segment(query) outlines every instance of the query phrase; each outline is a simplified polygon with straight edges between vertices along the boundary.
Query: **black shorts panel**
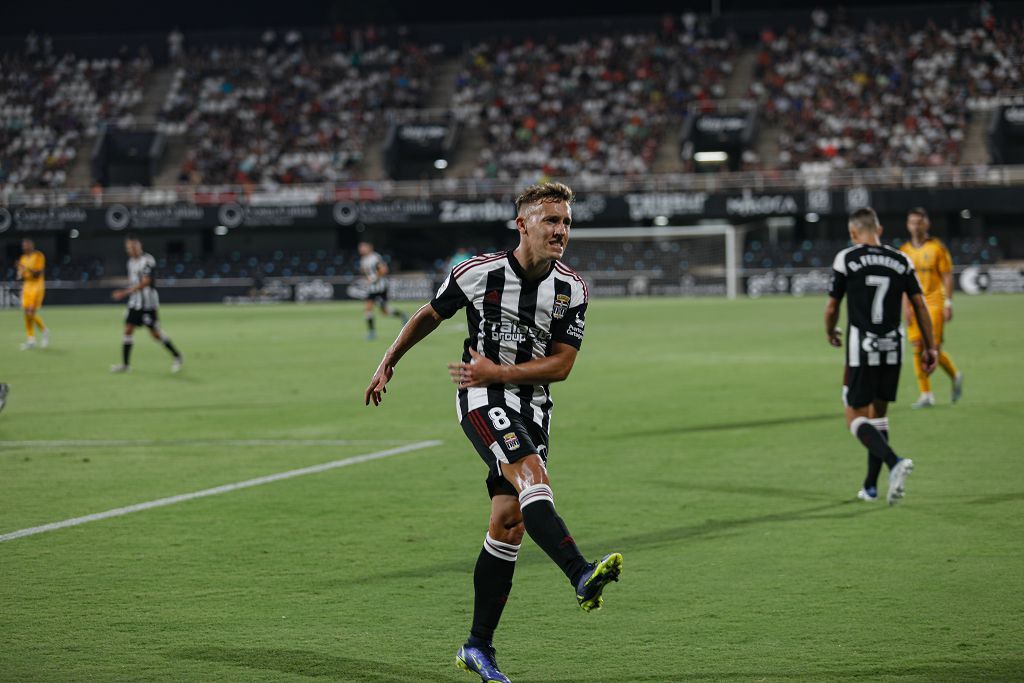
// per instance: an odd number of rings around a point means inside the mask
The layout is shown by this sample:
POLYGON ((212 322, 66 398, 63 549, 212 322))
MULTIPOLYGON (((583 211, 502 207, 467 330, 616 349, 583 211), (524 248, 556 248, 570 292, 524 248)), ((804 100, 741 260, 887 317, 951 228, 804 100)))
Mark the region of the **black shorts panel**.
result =
POLYGON ((513 411, 501 406, 487 406, 468 412, 462 421, 461 426, 477 452, 488 467, 489 471, 486 483, 490 497, 500 494, 519 495, 513 485, 502 476, 499 462, 513 463, 531 454, 538 454, 546 464, 548 452, 548 435, 542 428, 513 411))
POLYGON ((369 301, 374 301, 384 306, 388 300, 388 289, 386 287, 382 289, 369 289, 365 295, 364 300, 369 301))
POLYGON ((901 368, 900 364, 894 365, 863 366, 855 367, 846 366, 843 392, 845 405, 854 408, 861 408, 869 405, 876 400, 882 400, 892 402, 896 400, 901 368))
POLYGON ((144 326, 153 329, 157 327, 159 323, 157 310, 128 309, 125 320, 126 323, 136 326, 144 326))

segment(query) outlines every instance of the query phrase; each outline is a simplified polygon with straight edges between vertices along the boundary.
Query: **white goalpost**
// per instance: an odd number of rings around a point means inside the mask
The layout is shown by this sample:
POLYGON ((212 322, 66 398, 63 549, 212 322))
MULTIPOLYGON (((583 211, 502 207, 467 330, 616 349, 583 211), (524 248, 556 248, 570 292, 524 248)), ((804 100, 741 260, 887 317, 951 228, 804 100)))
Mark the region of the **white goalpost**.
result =
POLYGON ((599 296, 687 295, 724 295, 731 299, 735 298, 739 289, 739 256, 741 228, 727 223, 711 223, 688 226, 605 228, 573 228, 570 237, 570 246, 565 261, 583 276, 593 294, 599 296))

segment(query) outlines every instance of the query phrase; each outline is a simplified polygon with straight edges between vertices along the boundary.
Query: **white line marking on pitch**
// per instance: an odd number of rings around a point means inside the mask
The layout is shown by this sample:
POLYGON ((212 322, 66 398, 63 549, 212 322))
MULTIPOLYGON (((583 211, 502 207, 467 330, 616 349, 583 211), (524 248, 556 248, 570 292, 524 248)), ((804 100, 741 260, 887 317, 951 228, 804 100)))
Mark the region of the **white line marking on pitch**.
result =
POLYGON ((384 458, 389 456, 439 445, 443 442, 436 440, 428 440, 367 454, 359 455, 322 464, 288 471, 190 493, 182 494, 61 521, 24 529, 0 535, 0 543, 23 537, 129 514, 150 509, 220 494, 301 476, 384 458))
POLYGON ((101 439, 87 440, 0 440, 0 447, 131 447, 168 446, 220 445, 227 446, 336 446, 404 443, 400 439, 363 440, 333 439, 185 439, 157 440, 153 439, 135 440, 101 439))

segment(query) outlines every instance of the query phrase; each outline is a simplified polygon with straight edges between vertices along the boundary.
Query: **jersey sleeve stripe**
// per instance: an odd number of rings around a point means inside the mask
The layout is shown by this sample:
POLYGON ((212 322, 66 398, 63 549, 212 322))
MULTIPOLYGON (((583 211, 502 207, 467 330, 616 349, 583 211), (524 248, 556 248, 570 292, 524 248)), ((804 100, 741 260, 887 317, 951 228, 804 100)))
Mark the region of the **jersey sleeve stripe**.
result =
POLYGON ((555 261, 555 267, 556 271, 573 279, 581 285, 583 291, 584 303, 588 302, 589 298, 588 288, 585 282, 579 274, 574 270, 558 261, 555 261))
POLYGON ((481 255, 473 258, 455 267, 452 274, 457 279, 461 277, 470 270, 478 266, 490 263, 505 257, 506 253, 495 254, 481 255))

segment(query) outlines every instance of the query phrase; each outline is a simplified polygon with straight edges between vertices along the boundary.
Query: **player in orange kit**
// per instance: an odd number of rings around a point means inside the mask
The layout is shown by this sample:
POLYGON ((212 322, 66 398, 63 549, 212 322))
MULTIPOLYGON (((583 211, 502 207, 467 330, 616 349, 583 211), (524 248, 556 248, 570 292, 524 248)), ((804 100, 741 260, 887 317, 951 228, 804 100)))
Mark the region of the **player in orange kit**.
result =
POLYGON ((21 297, 21 302, 23 307, 27 337, 26 342, 21 345, 22 350, 34 349, 36 345, 35 332, 37 326, 41 333, 40 346, 46 348, 49 342, 49 333, 42 320, 38 315, 38 311, 42 304, 45 293, 45 256, 35 248, 33 240, 27 238, 22 240, 23 255, 18 259, 16 278, 24 282, 21 297))
MULTIPOLYGON (((932 324, 935 342, 939 350, 938 365, 953 379, 951 399, 954 404, 960 399, 963 389, 963 376, 943 348, 944 324, 951 321, 953 313, 952 300, 953 294, 952 259, 949 251, 941 241, 929 235, 930 222, 925 208, 916 207, 909 212, 907 218, 907 228, 911 238, 899 248, 912 260, 917 273, 932 324)), ((929 375, 923 371, 920 362, 921 332, 909 310, 909 303, 904 300, 908 323, 908 339, 915 346, 914 367, 921 393, 913 408, 923 408, 933 406, 935 402, 929 375)))

